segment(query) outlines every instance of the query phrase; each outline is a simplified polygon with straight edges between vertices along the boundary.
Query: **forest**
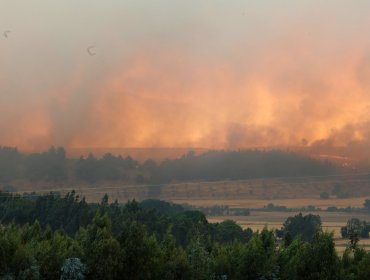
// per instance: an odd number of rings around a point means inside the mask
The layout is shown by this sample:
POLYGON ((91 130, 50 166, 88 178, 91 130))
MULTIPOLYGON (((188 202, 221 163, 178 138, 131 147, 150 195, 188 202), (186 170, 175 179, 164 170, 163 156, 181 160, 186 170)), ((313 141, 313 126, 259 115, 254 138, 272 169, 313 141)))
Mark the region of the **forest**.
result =
POLYGON ((23 196, 0 192, 0 279, 252 279, 370 279, 370 254, 358 245, 359 236, 356 231, 348 231, 348 246, 342 256, 337 255, 332 233, 323 231, 320 216, 311 214, 304 216, 300 214, 288 218, 279 232, 267 228, 254 232, 250 229, 243 229, 230 219, 220 223, 209 223, 204 214, 198 211, 189 211, 179 205, 157 200, 149 200, 140 202, 129 201, 125 204, 120 204, 116 201, 110 203, 106 194, 99 203, 88 203, 71 192, 63 197, 53 194, 34 196, 23 196))
POLYGON ((139 184, 148 183, 157 184, 184 181, 207 181, 266 178, 309 176, 323 176, 333 174, 337 172, 336 168, 327 161, 323 162, 297 153, 277 150, 263 151, 259 150, 217 151, 211 151, 198 155, 191 151, 177 159, 169 159, 159 162, 150 159, 140 163, 129 156, 125 157, 117 156, 108 153, 98 159, 92 154, 76 159, 67 157, 65 149, 61 147, 56 148, 52 147, 46 152, 26 154, 19 152, 16 148, 6 147, 0 147, 0 180, 3 184, 19 180, 65 182, 76 181, 80 182, 93 183, 104 181, 122 181, 139 184))

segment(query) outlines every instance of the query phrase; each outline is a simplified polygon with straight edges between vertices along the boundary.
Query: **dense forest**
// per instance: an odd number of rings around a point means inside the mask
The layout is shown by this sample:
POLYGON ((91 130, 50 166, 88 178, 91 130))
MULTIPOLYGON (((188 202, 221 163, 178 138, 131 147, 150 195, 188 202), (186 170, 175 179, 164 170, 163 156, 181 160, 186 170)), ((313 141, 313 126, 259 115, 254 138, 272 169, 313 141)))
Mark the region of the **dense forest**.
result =
POLYGON ((122 206, 116 201, 110 204, 106 195, 99 204, 90 204, 78 197, 72 192, 63 197, 53 194, 38 196, 23 196, 0 193, 0 279, 7 279, 255 279, 370 279, 370 254, 358 246, 358 237, 355 232, 349 232, 348 246, 342 256, 337 255, 332 234, 322 231, 320 216, 310 214, 305 216, 301 214, 287 219, 281 230, 275 232, 266 228, 258 232, 253 232, 249 229, 244 230, 233 221, 211 224, 201 212, 184 210, 181 206, 155 200, 149 200, 140 202, 130 201, 122 206))
POLYGON ((9 183, 18 180, 45 181, 81 181, 89 183, 94 183, 102 181, 126 181, 132 183, 152 183, 156 184, 183 181, 206 181, 229 180, 263 178, 288 177, 319 175, 328 175, 336 172, 334 166, 327 162, 322 162, 297 153, 273 150, 274 151, 247 150, 233 151, 210 151, 196 156, 192 151, 178 159, 168 159, 161 162, 150 160, 141 163, 129 157, 115 156, 109 153, 98 159, 92 153, 86 157, 80 157, 79 159, 67 158, 65 150, 61 147, 57 148, 51 147, 47 152, 27 154, 20 153, 16 148, 0 147, 0 183, 9 183))

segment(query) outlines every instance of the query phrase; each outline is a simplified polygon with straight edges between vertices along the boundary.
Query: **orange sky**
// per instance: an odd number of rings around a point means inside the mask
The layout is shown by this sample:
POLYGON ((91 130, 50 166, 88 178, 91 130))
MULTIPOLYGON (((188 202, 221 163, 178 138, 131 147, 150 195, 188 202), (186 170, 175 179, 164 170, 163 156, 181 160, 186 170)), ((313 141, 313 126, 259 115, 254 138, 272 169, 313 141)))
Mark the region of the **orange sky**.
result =
POLYGON ((24 7, 16 0, 0 13, 2 29, 11 31, 8 38, 2 37, 0 41, 0 145, 15 146, 27 151, 44 149, 51 145, 70 147, 171 147, 235 148, 282 146, 306 146, 320 147, 324 150, 334 146, 347 146, 359 153, 370 148, 370 37, 368 33, 370 25, 370 4, 365 1, 350 3, 346 1, 282 1, 280 5, 273 1, 236 1, 228 5, 221 1, 188 2, 182 5, 163 0, 150 5, 142 1, 129 1, 125 3, 90 1, 87 9, 75 12, 78 5, 70 1, 53 5, 41 0, 36 0, 35 5, 24 7), (96 56, 89 56, 85 50, 90 45, 95 45, 96 56))

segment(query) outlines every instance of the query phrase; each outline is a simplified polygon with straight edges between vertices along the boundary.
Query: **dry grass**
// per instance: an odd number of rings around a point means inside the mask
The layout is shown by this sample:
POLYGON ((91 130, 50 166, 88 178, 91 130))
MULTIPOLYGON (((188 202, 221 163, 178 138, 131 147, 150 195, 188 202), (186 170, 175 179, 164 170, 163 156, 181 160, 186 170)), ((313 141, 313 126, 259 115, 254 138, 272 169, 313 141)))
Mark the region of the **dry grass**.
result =
POLYGON ((356 174, 343 176, 318 178, 314 177, 282 179, 268 179, 233 181, 211 182, 190 182, 161 185, 134 185, 123 182, 100 182, 96 184, 89 184, 82 182, 71 182, 61 183, 18 181, 12 183, 20 193, 34 191, 39 192, 58 191, 62 193, 75 189, 80 195, 85 196, 87 200, 96 202, 100 200, 103 194, 108 193, 111 198, 123 201, 134 198, 140 200, 150 198, 159 198, 176 202, 200 205, 218 205, 223 204, 235 207, 261 207, 271 202, 275 204, 284 205, 288 207, 299 207, 311 205, 322 207, 334 206, 341 207, 361 207, 365 196, 370 196, 370 177, 363 175, 356 174), (337 199, 332 195, 333 187, 338 184, 342 185, 342 192, 351 197, 347 199, 337 199), (326 192, 332 197, 328 200, 319 200, 321 192, 326 192))
POLYGON ((315 198, 302 198, 280 199, 271 199, 267 200, 261 199, 173 199, 172 201, 176 203, 183 204, 185 203, 190 205, 199 206, 226 205, 233 208, 261 208, 271 203, 275 205, 285 206, 289 208, 301 208, 305 207, 312 206, 318 207, 324 209, 331 206, 335 206, 339 208, 354 207, 362 208, 364 201, 369 197, 358 197, 352 198, 338 199, 334 198, 326 200, 323 200, 315 198))
MULTIPOLYGON (((117 199, 120 202, 134 199, 139 200, 154 198, 166 200, 181 204, 185 203, 196 206, 202 206, 225 205, 236 208, 261 208, 270 203, 291 208, 299 208, 313 206, 325 209, 331 206, 335 206, 339 208, 354 207, 362 207, 365 199, 369 198, 369 196, 362 196, 340 199, 336 198, 332 198, 325 200, 321 200, 318 195, 312 194, 310 198, 303 194, 301 195, 299 188, 291 192, 290 197, 284 198, 270 198, 266 199, 264 195, 250 195, 250 196, 234 193, 229 190, 228 195, 223 194, 225 186, 220 190, 215 187, 203 189, 198 186, 196 190, 182 185, 177 185, 173 187, 168 186, 160 188, 141 186, 131 186, 116 184, 105 183, 96 185, 79 184, 71 185, 46 185, 30 186, 22 185, 17 187, 19 193, 36 191, 38 193, 47 193, 51 191, 59 191, 62 195, 69 191, 74 190, 81 196, 85 196, 88 202, 99 202, 104 194, 107 193, 112 201, 117 199)), ((265 190, 269 193, 271 191, 265 190)))

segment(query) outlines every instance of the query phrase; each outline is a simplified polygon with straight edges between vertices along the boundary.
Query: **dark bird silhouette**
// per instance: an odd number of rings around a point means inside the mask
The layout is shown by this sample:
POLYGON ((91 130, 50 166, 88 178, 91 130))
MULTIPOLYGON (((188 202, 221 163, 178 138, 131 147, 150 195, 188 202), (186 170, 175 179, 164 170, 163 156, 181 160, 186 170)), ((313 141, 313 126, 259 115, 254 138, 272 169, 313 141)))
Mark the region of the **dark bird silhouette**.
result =
POLYGON ((3 36, 6 38, 8 38, 8 33, 12 32, 9 30, 3 32, 3 36))
POLYGON ((88 54, 91 56, 93 56, 97 54, 92 50, 96 47, 92 45, 93 46, 89 46, 87 49, 88 54))

